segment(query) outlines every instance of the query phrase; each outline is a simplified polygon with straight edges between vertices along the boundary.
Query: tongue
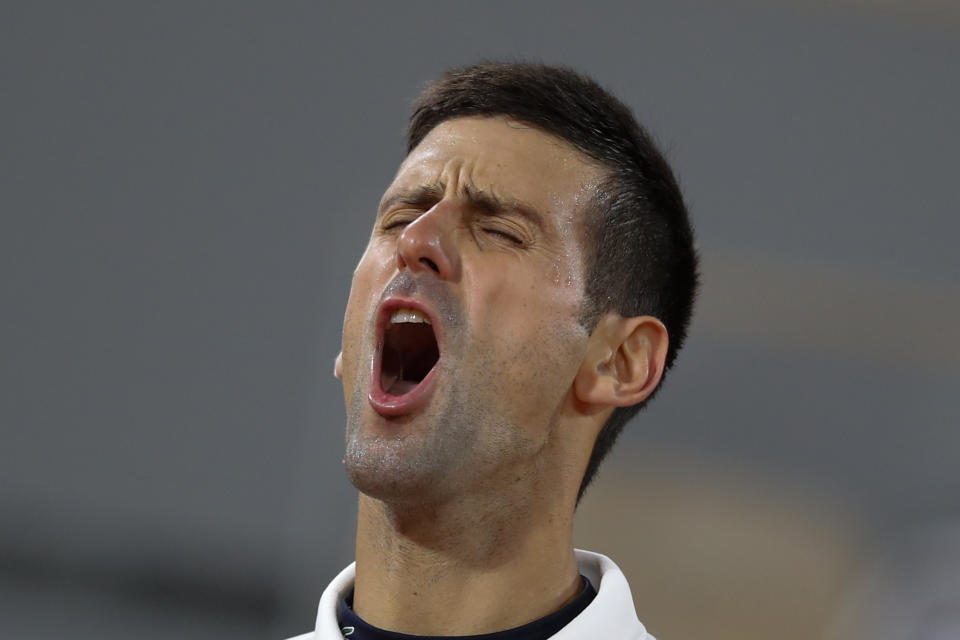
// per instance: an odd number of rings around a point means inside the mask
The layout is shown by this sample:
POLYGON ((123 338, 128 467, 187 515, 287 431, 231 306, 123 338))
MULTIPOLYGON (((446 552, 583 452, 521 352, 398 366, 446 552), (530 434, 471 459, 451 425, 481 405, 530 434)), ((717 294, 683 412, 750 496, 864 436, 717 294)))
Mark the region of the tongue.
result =
POLYGON ((391 395, 401 396, 413 390, 419 383, 411 380, 398 379, 385 390, 391 395))

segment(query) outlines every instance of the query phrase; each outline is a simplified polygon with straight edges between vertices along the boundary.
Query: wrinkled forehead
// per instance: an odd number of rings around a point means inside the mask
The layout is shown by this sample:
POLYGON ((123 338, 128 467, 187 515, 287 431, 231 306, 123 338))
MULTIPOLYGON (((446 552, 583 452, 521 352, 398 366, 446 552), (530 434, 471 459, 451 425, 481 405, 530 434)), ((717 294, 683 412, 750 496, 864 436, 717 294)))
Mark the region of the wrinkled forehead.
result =
POLYGON ((524 123, 501 116, 493 117, 465 117, 448 120, 435 127, 405 159, 385 197, 393 190, 414 188, 425 185, 441 185, 447 193, 456 194, 471 189, 488 192, 500 197, 525 203, 559 224, 574 222, 575 214, 593 198, 605 171, 593 160, 565 140, 524 123))

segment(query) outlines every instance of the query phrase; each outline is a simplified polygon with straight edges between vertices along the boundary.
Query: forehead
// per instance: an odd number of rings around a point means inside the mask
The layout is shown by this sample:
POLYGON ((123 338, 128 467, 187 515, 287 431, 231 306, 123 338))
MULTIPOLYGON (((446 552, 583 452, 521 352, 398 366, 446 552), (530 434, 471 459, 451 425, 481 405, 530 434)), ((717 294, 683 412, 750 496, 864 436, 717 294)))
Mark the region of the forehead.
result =
POLYGON ((518 200, 554 217, 561 214, 572 214, 595 193, 603 172, 597 163, 564 140, 534 127, 502 116, 492 117, 464 117, 445 121, 434 128, 404 160, 388 193, 395 189, 414 188, 421 185, 440 184, 447 190, 458 192, 466 188, 474 188, 518 200))

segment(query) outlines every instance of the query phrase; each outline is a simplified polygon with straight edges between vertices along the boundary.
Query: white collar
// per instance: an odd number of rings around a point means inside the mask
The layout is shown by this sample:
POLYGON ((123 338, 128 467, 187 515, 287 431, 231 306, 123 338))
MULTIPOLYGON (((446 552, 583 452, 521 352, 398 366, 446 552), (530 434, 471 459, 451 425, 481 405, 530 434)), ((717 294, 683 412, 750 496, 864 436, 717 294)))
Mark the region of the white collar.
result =
MULTIPOLYGON (((623 573, 611 559, 603 555, 576 549, 575 555, 580 573, 587 577, 597 590, 597 595, 587 608, 556 634, 552 636, 552 640, 582 640, 586 638, 603 638, 607 640, 656 640, 648 634, 636 615, 629 586, 623 573)), ((323 592, 319 604, 315 632, 294 640, 343 640, 337 618, 338 603, 353 589, 355 575, 355 563, 352 563, 337 575, 323 592)))

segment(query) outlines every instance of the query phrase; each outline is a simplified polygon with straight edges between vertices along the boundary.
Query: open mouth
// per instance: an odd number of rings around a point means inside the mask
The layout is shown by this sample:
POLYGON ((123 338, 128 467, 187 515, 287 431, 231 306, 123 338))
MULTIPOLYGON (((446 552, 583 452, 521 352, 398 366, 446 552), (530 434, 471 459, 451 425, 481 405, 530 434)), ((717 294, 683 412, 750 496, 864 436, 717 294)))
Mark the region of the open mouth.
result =
POLYGON ((389 396, 403 396, 414 390, 427 376, 439 360, 440 352, 434 329, 428 317, 421 311, 404 306, 393 310, 384 329, 380 368, 380 387, 389 396))
POLYGON ((377 321, 377 345, 372 364, 372 376, 369 395, 369 401, 375 411, 386 417, 395 417, 411 413, 424 405, 431 397, 443 357, 443 330, 434 321, 434 316, 422 302, 414 298, 392 297, 381 304, 377 321))

